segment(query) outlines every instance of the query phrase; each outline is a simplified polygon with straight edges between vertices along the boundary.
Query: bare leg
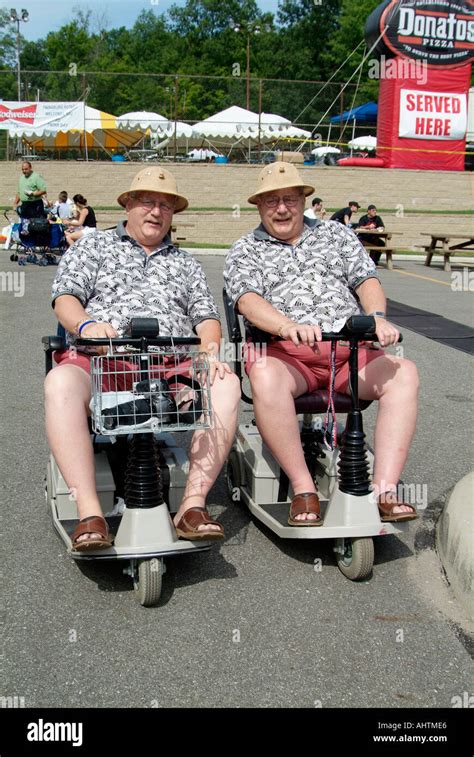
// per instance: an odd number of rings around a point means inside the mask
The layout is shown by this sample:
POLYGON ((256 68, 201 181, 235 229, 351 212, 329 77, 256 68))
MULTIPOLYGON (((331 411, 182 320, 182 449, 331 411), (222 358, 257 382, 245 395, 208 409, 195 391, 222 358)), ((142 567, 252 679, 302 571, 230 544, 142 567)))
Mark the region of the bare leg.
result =
MULTIPOLYGON (((260 360, 254 364, 250 372, 250 376, 256 421, 263 439, 280 466, 286 473, 296 494, 316 491, 314 483, 306 464, 300 438, 300 432, 293 399, 307 391, 307 383, 301 374, 293 367, 275 358, 265 356, 265 367, 260 360)), ((304 513, 296 516, 295 520, 316 520, 315 513, 304 513)))
MULTIPOLYGON (((361 399, 375 399, 379 400, 374 439, 375 453, 375 465, 373 481, 375 490, 379 495, 390 490, 395 491, 407 458, 410 445, 415 431, 419 382, 416 366, 410 361, 389 355, 385 355, 373 361, 359 373, 359 395, 361 399)), ((408 506, 394 507, 394 512, 410 512, 412 508, 408 506)))
MULTIPOLYGON (((206 430, 199 430, 194 433, 191 443, 190 454, 190 468, 182 501, 178 511, 175 516, 173 523, 177 524, 185 512, 192 507, 204 507, 206 497, 222 468, 230 450, 236 432, 238 406, 240 398, 240 382, 234 374, 226 373, 223 379, 216 376, 211 387, 211 400, 214 419, 214 428, 206 430)), ((197 530, 219 530, 218 526, 200 525, 197 530)))
POLYGON ((82 230, 77 230, 79 231, 71 232, 65 231, 65 237, 68 244, 68 246, 70 246, 76 241, 81 238, 83 234, 82 230))
MULTIPOLYGON (((70 365, 55 367, 46 377, 45 386, 46 433, 51 451, 66 482, 76 500, 79 520, 91 516, 103 516, 96 490, 94 456, 87 420, 91 393, 89 375, 79 367, 70 365)), ((93 537, 84 534, 77 541, 93 537)))

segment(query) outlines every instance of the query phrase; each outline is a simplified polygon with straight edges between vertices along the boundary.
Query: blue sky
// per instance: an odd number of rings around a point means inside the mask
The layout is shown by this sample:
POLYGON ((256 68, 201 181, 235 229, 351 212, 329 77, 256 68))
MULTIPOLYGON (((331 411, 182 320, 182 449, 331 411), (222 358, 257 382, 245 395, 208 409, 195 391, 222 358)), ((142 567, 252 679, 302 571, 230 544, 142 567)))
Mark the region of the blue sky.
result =
MULTIPOLYGON (((29 23, 21 23, 21 32, 26 39, 33 40, 44 37, 47 33, 58 29, 73 17, 75 8, 90 9, 95 17, 106 18, 106 28, 112 28, 122 26, 131 27, 141 10, 150 8, 159 14, 164 12, 173 4, 184 6, 186 0, 89 0, 74 2, 67 0, 12 0, 8 5, 4 0, 0 5, 9 9, 14 7, 19 11, 22 7, 29 11, 29 23)), ((278 0, 257 0, 257 5, 264 11, 276 13, 278 6, 278 0)))

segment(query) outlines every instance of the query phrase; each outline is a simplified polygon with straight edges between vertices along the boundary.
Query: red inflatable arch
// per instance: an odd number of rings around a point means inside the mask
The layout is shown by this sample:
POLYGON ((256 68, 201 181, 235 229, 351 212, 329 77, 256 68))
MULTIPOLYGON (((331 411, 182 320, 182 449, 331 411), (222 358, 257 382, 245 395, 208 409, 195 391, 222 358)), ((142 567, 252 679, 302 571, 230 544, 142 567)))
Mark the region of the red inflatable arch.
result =
POLYGON ((441 170, 463 170, 467 116, 468 95, 471 71, 471 60, 474 54, 474 4, 468 0, 386 0, 368 18, 365 31, 368 45, 374 49, 379 68, 380 85, 377 136, 377 158, 382 159, 384 167, 441 170))

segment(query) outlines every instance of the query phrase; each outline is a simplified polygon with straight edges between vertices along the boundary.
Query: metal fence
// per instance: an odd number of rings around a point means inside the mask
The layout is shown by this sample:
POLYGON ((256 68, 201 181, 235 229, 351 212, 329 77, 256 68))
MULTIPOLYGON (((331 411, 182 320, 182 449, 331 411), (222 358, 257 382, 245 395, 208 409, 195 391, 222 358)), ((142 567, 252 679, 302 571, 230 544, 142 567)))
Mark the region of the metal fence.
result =
MULTIPOLYGON (((126 112, 143 110, 157 112, 171 120, 194 124, 232 105, 238 105, 256 112, 274 113, 289 119, 294 125, 311 132, 316 139, 304 146, 308 151, 321 140, 333 142, 347 142, 355 134, 375 133, 375 127, 361 127, 348 123, 330 127, 329 118, 366 101, 367 93, 357 89, 355 84, 347 85, 341 82, 329 82, 275 79, 260 79, 247 76, 245 72, 236 67, 235 75, 218 76, 147 74, 133 73, 80 71, 72 63, 67 71, 22 70, 21 75, 21 92, 23 101, 73 101, 84 100, 87 104, 117 116, 126 112)), ((29 143, 15 141, 7 146, 5 132, 0 130, 0 159, 13 158, 31 151, 29 143)), ((15 73, 10 70, 0 70, 0 89, 5 100, 17 100, 15 73)), ((76 158, 81 148, 63 147, 48 150, 48 158, 76 158)), ((89 148, 89 157, 106 158, 111 156, 99 146, 93 146, 89 148)), ((277 147, 290 150, 299 144, 292 145, 290 140, 280 141, 277 147)), ((184 147, 171 144, 166 150, 183 155, 184 147)), ((244 156, 236 153, 234 159, 249 159, 244 156)))

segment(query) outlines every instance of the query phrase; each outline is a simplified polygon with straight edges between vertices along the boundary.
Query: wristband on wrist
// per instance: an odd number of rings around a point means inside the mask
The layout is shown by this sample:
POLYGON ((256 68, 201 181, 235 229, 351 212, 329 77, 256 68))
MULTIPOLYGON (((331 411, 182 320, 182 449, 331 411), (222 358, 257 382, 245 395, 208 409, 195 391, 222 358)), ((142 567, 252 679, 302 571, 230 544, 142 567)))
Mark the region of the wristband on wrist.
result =
POLYGON ((78 336, 81 336, 82 331, 84 327, 93 323, 97 323, 97 321, 92 319, 91 319, 81 322, 77 329, 77 332, 78 336))
POLYGON ((89 320, 88 316, 87 318, 80 319, 75 325, 72 332, 70 333, 74 333, 76 335, 78 335, 80 326, 88 320, 89 320))
POLYGON ((370 316, 374 316, 379 317, 386 318, 386 313, 382 311, 374 311, 368 314, 370 316))

